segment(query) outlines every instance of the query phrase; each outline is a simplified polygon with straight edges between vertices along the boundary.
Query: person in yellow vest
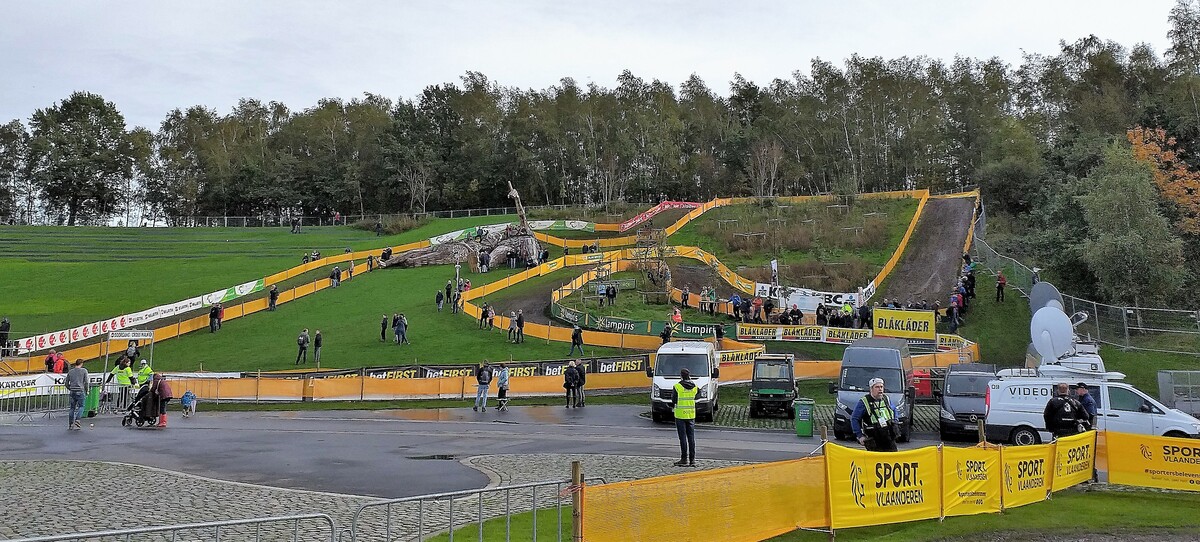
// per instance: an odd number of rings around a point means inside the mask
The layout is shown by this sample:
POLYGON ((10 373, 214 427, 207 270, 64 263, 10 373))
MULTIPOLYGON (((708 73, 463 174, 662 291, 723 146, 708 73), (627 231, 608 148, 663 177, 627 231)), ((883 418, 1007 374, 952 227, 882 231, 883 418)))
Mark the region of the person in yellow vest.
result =
POLYGON ((869 381, 870 392, 863 397, 856 405, 851 417, 851 427, 859 443, 863 445, 869 451, 893 452, 897 451, 895 439, 897 429, 895 420, 897 416, 894 408, 889 402, 884 389, 884 381, 880 378, 874 378, 869 381))
POLYGON ((124 409, 129 403, 130 390, 133 383, 134 375, 131 365, 131 360, 123 356, 120 360, 118 365, 111 371, 107 381, 111 381, 115 379, 118 388, 117 393, 117 409, 124 409))
POLYGON ((137 385, 140 386, 150 381, 154 372, 147 361, 144 358, 140 363, 140 368, 137 374, 137 385))
POLYGON ((695 400, 699 389, 691 380, 689 370, 685 368, 680 371, 681 380, 674 385, 674 393, 672 401, 673 411, 676 423, 681 452, 681 459, 673 465, 680 467, 688 466, 695 467, 695 423, 696 413, 695 400))

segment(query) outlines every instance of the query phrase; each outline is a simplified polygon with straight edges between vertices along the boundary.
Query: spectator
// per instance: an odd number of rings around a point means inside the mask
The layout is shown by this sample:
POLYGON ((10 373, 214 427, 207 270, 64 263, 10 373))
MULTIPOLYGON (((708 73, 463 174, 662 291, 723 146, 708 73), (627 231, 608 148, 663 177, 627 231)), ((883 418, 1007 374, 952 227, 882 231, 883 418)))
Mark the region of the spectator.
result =
POLYGON ((494 305, 489 305, 487 312, 487 328, 490 332, 490 330, 494 329, 495 308, 494 305))
POLYGON ((477 392, 474 405, 473 410, 477 412, 481 410, 486 411, 489 387, 492 377, 492 370, 489 361, 485 359, 480 367, 476 370, 475 375, 477 382, 477 392))
POLYGON ((373 254, 369 254, 367 260, 368 272, 373 271, 375 266, 375 260, 373 254))
POLYGON ((858 308, 860 322, 862 323, 861 327, 867 329, 873 329, 873 312, 871 307, 865 303, 858 308))
POLYGON ((225 309, 222 303, 217 303, 216 305, 218 310, 217 313, 217 329, 220 330, 222 326, 225 314, 225 309))
POLYGON ((740 321, 741 317, 741 298, 739 294, 736 293, 730 297, 729 301, 734 319, 740 321))
POLYGON ((402 313, 399 314, 399 324, 397 327, 397 333, 398 335, 397 344, 407 344, 411 345, 407 338, 408 322, 406 316, 402 313))
POLYGON ((318 328, 315 332, 313 339, 314 355, 314 360, 319 366, 321 353, 321 349, 323 344, 323 340, 321 332, 318 328))
POLYGON ((382 342, 386 341, 386 331, 389 322, 386 314, 383 314, 381 322, 380 337, 380 341, 382 342))
POLYGON ((508 336, 507 341, 515 343, 517 332, 517 317, 516 312, 510 311, 510 322, 508 330, 508 336))
POLYGON ((996 281, 996 302, 1003 302, 1005 298, 1005 288, 1007 284, 1007 279, 1004 275, 1002 271, 1000 271, 997 276, 996 281))
POLYGON ((272 285, 270 291, 269 289, 268 298, 269 303, 268 310, 271 311, 275 311, 279 294, 278 290, 277 285, 272 285))
POLYGON ((597 293, 599 300, 599 307, 603 308, 607 296, 606 285, 603 283, 599 283, 597 287, 597 293))
POLYGON ((827 326, 829 322, 828 321, 828 312, 824 304, 818 304, 815 312, 816 316, 816 324, 820 326, 827 326))
POLYGON ((723 350, 724 326, 721 324, 715 324, 713 327, 715 342, 716 346, 718 350, 723 350))
POLYGON ((524 343, 524 335, 523 330, 525 321, 523 314, 523 309, 519 309, 517 316, 516 343, 524 343))
POLYGON ((585 395, 584 391, 586 383, 586 374, 587 376, 586 364, 581 360, 576 360, 575 362, 578 375, 578 385, 576 389, 577 408, 581 408, 585 406, 585 395))
POLYGON ((752 306, 752 321, 759 324, 764 323, 761 316, 763 304, 763 300, 760 296, 755 296, 751 304, 752 306))
POLYGON ((51 349, 48 353, 44 360, 47 373, 56 373, 59 372, 55 370, 55 362, 57 353, 55 349, 51 349))
POLYGON ((564 377, 564 382, 563 386, 566 393, 566 408, 571 408, 578 405, 579 374, 576 368, 576 362, 572 360, 565 369, 563 373, 564 377))
POLYGON ((88 372, 83 366, 83 360, 77 359, 68 373, 64 383, 70 395, 68 422, 68 429, 81 430, 80 420, 83 414, 84 400, 89 390, 89 379, 88 372))
POLYGON ((190 417, 195 414, 198 400, 196 396, 192 390, 187 390, 181 398, 182 412, 183 417, 186 418, 190 417))
POLYGON ((606 294, 608 299, 608 303, 610 307, 615 305, 615 301, 617 297, 618 289, 618 284, 614 282, 609 284, 606 290, 606 294))
POLYGON ((583 347, 582 329, 577 323, 573 328, 571 338, 571 348, 569 356, 573 356, 577 347, 581 356, 584 354, 583 347))
POLYGON ((341 276, 339 267, 334 266, 331 271, 330 275, 331 287, 338 287, 340 284, 340 276, 341 276))
POLYGON ((770 323, 773 310, 775 307, 774 302, 772 298, 767 298, 763 303, 763 308, 764 312, 763 319, 765 323, 770 323))
POLYGON ((662 330, 659 335, 661 339, 663 344, 669 343, 673 332, 672 324, 667 323, 662 330))
POLYGON ((299 365, 302 359, 306 364, 307 360, 307 350, 310 340, 307 328, 306 328, 301 331, 297 338, 298 350, 295 364, 299 365))
POLYGON ((210 306, 209 319, 210 333, 214 333, 217 331, 220 311, 218 304, 214 304, 210 306))
POLYGON ((690 287, 685 286, 682 292, 682 298, 681 296, 683 306, 688 306, 689 302, 690 292, 690 287))
POLYGON ((158 410, 159 416, 158 427, 163 428, 167 427, 167 406, 169 402, 173 397, 171 388, 165 377, 162 373, 157 373, 153 375, 153 380, 154 396, 158 402, 158 410))
POLYGON ((671 321, 677 324, 682 323, 682 317, 680 309, 678 307, 674 307, 669 315, 671 321))
POLYGON ((445 298, 441 290, 438 290, 436 293, 435 300, 437 312, 441 312, 445 298))
POLYGON ((488 311, 489 305, 485 302, 482 306, 480 313, 479 322, 478 328, 482 330, 485 326, 487 322, 488 311))
POLYGON ((149 382, 154 371, 146 359, 140 360, 140 367, 137 373, 137 384, 139 387, 149 382))
POLYGON ((10 328, 10 323, 9 318, 5 317, 0 320, 0 357, 7 357, 13 354, 9 344, 10 328))
POLYGON ((375 234, 376 232, 377 237, 382 236, 384 230, 383 225, 381 221, 377 221, 375 224, 374 228, 375 234))
POLYGON ((509 386, 509 372, 504 363, 501 363, 496 374, 496 378, 498 387, 497 401, 497 411, 507 411, 507 407, 508 399, 507 394, 509 386))

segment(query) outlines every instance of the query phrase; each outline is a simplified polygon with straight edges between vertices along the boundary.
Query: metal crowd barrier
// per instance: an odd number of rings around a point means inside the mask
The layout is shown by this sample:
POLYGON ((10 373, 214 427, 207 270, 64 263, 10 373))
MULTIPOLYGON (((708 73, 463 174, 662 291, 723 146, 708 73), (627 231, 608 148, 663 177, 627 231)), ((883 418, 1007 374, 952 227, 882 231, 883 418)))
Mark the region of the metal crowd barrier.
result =
POLYGON ((34 386, 6 389, 0 389, 0 419, 16 416, 17 421, 31 421, 36 418, 43 417, 50 419, 54 413, 65 412, 69 409, 70 396, 66 388, 60 385, 34 386))
MULTIPOLYGON (((557 541, 561 542, 564 538, 563 504, 571 505, 570 492, 574 490, 570 480, 530 483, 418 496, 374 502, 362 505, 355 513, 349 530, 350 542, 356 542, 360 539, 376 539, 363 533, 379 533, 381 527, 386 540, 413 540, 421 542, 429 536, 448 534, 450 542, 454 541, 455 529, 478 524, 478 534, 472 540, 484 541, 484 524, 488 519, 505 518, 505 541, 512 540, 511 524, 513 515, 532 511, 532 540, 537 541, 538 509, 554 509, 557 523, 557 541), (363 513, 375 508, 383 508, 383 518, 363 513)), ((585 479, 586 484, 605 484, 605 479, 597 477, 585 479)), ((566 538, 570 539, 570 510, 565 524, 568 532, 566 538)))
MULTIPOLYGON (((337 536, 337 527, 333 519, 327 514, 306 514, 298 515, 243 519, 172 525, 54 535, 19 539, 9 542, 52 542, 76 540, 121 540, 127 542, 133 540, 135 535, 149 535, 156 534, 155 540, 165 540, 167 534, 172 542, 179 540, 181 531, 202 531, 186 535, 184 539, 192 541, 197 540, 212 540, 219 542, 224 535, 226 540, 281 540, 280 533, 274 524, 283 524, 286 529, 286 523, 291 522, 291 541, 296 542, 303 540, 326 540, 336 542, 337 536), (315 520, 323 525, 319 538, 311 532, 300 532, 301 521, 315 520), (207 531, 211 531, 211 538, 203 538, 207 531), (327 527, 328 535, 323 532, 327 527), (264 525, 269 528, 264 532, 264 525)), ((151 538, 147 536, 136 539, 151 538)))

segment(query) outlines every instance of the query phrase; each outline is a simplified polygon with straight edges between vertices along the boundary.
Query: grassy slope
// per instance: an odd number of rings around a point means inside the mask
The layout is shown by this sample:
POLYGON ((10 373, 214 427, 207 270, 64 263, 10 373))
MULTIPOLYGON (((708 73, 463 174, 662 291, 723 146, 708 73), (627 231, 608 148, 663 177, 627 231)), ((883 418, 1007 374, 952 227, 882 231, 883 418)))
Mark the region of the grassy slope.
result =
MULTIPOLYGON (((859 224, 863 221, 861 214, 871 212, 888 212, 888 241, 880 248, 859 250, 855 249, 813 248, 803 251, 784 250, 778 257, 781 263, 792 263, 810 260, 836 261, 851 255, 860 257, 872 264, 882 267, 891 256, 908 226, 917 207, 917 201, 909 199, 889 200, 862 199, 857 202, 851 216, 844 221, 848 224, 859 224)), ((716 239, 704 233, 705 225, 724 219, 741 217, 748 213, 766 213, 775 217, 775 210, 755 210, 753 205, 732 205, 711 210, 690 223, 669 238, 672 245, 697 246, 715 255, 731 268, 739 266, 760 266, 769 262, 773 257, 767 254, 732 253, 716 239)), ((784 213, 798 217, 823 211, 825 202, 794 204, 784 213)))
POLYGON ((0 299, 4 299, 3 315, 11 318, 14 336, 60 329, 180 300, 263 277, 301 263, 301 254, 316 249, 324 255, 340 253, 346 248, 366 249, 407 243, 481 223, 501 222, 509 217, 495 216, 439 220, 402 234, 378 238, 372 233, 347 227, 306 228, 301 235, 290 234, 286 228, 120 228, 0 227, 0 268, 0 299))
MULTIPOLYGON (((461 314, 451 315, 448 305, 439 315, 434 304, 435 293, 455 273, 450 265, 411 269, 381 270, 354 278, 336 289, 328 289, 283 305, 274 313, 265 312, 229 322, 215 335, 203 330, 155 346, 156 368, 167 370, 196 370, 202 362, 205 370, 266 370, 292 368, 296 357, 295 339, 301 328, 321 329, 324 339, 322 367, 348 367, 414 364, 474 363, 486 358, 493 360, 562 359, 567 353, 568 345, 531 339, 519 346, 506 342, 505 330, 479 331, 476 320, 461 314), (404 311, 410 323, 409 336, 412 345, 398 346, 391 342, 379 342, 380 316, 404 311)), ((500 271, 485 276, 469 273, 464 275, 477 285, 502 278, 500 271)), ((598 355, 615 354, 616 350, 588 347, 588 353, 598 355)))

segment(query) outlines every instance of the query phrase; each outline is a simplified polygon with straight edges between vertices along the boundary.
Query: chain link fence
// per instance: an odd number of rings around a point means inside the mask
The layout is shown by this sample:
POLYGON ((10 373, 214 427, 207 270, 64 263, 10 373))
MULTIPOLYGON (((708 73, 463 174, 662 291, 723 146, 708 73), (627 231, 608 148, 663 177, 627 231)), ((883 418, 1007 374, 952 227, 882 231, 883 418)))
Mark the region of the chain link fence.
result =
MULTIPOLYGON (((1130 349, 1200 355, 1200 310, 1183 310, 1109 305, 1063 293, 1064 310, 1068 315, 1087 313, 1087 320, 1076 328, 1077 334, 1108 344, 1130 349)), ((1039 278, 1036 268, 1031 268, 1013 258, 1000 254, 982 238, 984 221, 982 217, 976 225, 975 240, 972 247, 973 259, 994 273, 1003 271, 1008 281, 1008 285, 1026 295, 1039 278)))

